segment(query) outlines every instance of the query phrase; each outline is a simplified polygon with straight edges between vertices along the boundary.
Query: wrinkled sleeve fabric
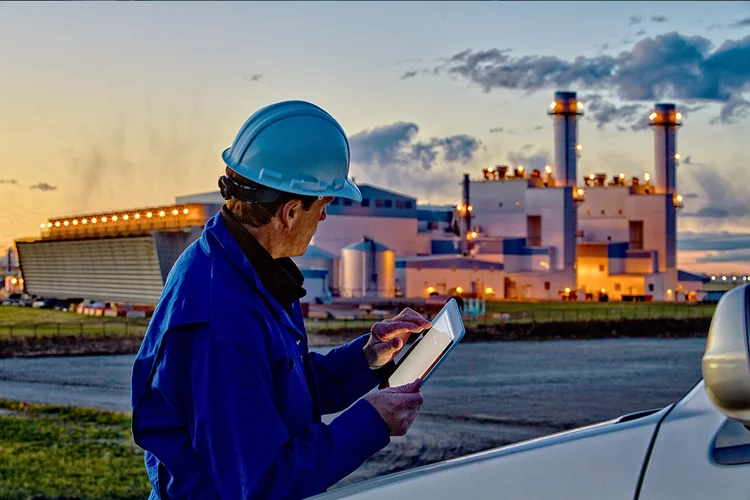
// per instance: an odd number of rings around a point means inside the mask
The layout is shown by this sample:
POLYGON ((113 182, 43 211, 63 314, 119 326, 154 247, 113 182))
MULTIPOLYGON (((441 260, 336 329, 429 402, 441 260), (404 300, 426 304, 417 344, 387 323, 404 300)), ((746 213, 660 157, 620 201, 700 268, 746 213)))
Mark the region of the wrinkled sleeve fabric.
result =
POLYGON ((370 369, 364 356, 363 349, 369 338, 369 333, 331 351, 325 355, 311 352, 310 359, 318 384, 321 400, 321 409, 323 414, 335 413, 346 409, 353 403, 371 390, 383 380, 383 371, 370 369))
POLYGON ((300 435, 291 438, 275 405, 276 398, 272 370, 268 358, 249 342, 234 342, 212 335, 202 350, 194 352, 190 372, 194 409, 192 436, 194 447, 221 498, 302 498, 321 493, 359 467, 365 460, 388 444, 389 437, 387 428, 375 409, 367 401, 360 401, 329 424, 312 424, 300 435))

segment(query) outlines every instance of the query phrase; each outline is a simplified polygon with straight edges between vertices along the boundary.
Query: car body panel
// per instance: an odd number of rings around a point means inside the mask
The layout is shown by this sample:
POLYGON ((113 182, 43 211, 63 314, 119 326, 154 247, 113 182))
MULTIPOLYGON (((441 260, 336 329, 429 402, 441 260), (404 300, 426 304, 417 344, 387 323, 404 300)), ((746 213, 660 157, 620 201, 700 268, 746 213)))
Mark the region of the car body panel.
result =
POLYGON ((464 498, 479 499, 526 499, 533 498, 556 499, 633 499, 654 432, 672 406, 634 419, 614 420, 516 444, 355 484, 314 497, 329 500, 347 498, 362 500, 390 498, 428 498, 432 500, 464 498))
POLYGON ((702 381, 666 416, 659 429, 647 466, 639 498, 643 500, 657 500, 674 499, 687 500, 718 499, 750 500, 750 464, 722 465, 714 461, 712 452, 717 436, 728 420, 710 401, 702 381))

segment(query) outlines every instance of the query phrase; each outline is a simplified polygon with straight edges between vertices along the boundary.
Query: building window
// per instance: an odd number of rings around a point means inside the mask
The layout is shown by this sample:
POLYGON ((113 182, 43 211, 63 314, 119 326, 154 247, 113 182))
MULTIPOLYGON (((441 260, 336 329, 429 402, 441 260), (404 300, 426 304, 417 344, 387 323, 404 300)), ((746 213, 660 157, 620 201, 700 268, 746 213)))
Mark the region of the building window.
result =
POLYGON ((602 209, 601 211, 601 215, 604 215, 605 214, 605 210, 602 209))
POLYGON ((377 199, 376 202, 376 207, 381 208, 385 207, 385 200, 379 199, 377 199))
POLYGON ((351 199, 345 198, 343 201, 344 206, 352 206, 353 202, 351 199))
POLYGON ((404 208, 408 209, 412 209, 413 208, 413 204, 411 200, 406 200, 404 203, 404 208))
POLYGON ((605 266, 602 264, 599 265, 599 270, 600 272, 604 272, 605 270, 605 266))
POLYGON ((369 207, 370 205, 370 200, 366 198, 363 198, 361 202, 361 206, 365 207, 369 207))
POLYGON ((412 207, 412 202, 408 200, 396 200, 396 208, 407 209, 411 209, 412 207))
POLYGON ((649 292, 653 292, 654 290, 654 285, 653 283, 649 283, 648 288, 649 292))
POLYGON ((339 199, 340 198, 336 197, 329 203, 332 205, 339 205, 339 199))
POLYGON ((615 283, 614 286, 614 290, 616 291, 620 291, 621 289, 621 284, 619 283, 615 283))
POLYGON ((392 208, 393 206, 393 200, 387 199, 388 200, 384 200, 386 209, 387 208, 392 208))
POLYGON ((546 290, 550 290, 551 288, 551 283, 549 281, 545 281, 544 284, 544 289, 546 290))
POLYGON ((439 229, 438 228, 438 222, 434 221, 430 221, 429 223, 428 221, 428 230, 432 230, 431 231, 439 229))

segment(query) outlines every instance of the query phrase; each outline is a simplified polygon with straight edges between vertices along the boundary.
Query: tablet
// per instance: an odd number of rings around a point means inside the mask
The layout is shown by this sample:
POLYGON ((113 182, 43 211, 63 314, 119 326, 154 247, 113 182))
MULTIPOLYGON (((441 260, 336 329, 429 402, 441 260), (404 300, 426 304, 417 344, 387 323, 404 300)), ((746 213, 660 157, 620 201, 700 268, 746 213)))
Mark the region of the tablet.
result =
POLYGON ((422 333, 397 361, 394 370, 388 380, 382 383, 380 388, 389 387, 395 387, 408 384, 419 378, 425 383, 449 352, 458 344, 465 334, 465 329, 456 300, 451 298, 434 318, 430 329, 422 333))

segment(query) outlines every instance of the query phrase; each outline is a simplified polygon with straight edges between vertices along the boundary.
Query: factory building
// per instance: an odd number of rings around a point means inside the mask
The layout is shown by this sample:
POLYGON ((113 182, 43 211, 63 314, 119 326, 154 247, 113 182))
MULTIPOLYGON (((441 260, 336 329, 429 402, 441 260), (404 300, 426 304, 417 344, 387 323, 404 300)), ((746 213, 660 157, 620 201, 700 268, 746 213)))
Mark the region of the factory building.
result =
MULTIPOLYGON (((608 180, 604 173, 578 173, 578 160, 583 148, 578 140, 578 121, 585 109, 573 92, 557 92, 547 111, 552 122, 555 160, 542 171, 520 166, 495 166, 483 169, 480 178, 465 174, 455 205, 439 206, 418 205, 417 198, 361 183, 362 202, 335 198, 327 208, 328 218, 319 227, 305 255, 294 258, 306 278, 307 302, 318 302, 427 297, 431 295, 464 295, 491 299, 677 301, 700 299, 707 278, 676 269, 676 216, 683 199, 676 192, 676 132, 682 117, 673 104, 657 104, 649 117, 654 134, 654 167, 643 179, 620 174, 608 180)), ((54 218, 43 223, 41 238, 16 241, 27 293, 44 296, 155 305, 171 267, 184 248, 199 237, 203 225, 225 202, 217 191, 180 197, 167 206, 54 218)))

